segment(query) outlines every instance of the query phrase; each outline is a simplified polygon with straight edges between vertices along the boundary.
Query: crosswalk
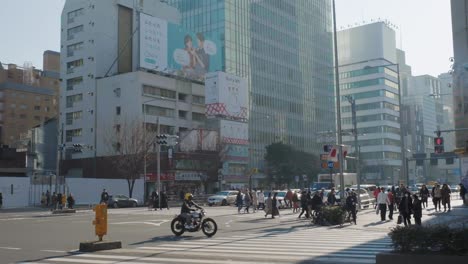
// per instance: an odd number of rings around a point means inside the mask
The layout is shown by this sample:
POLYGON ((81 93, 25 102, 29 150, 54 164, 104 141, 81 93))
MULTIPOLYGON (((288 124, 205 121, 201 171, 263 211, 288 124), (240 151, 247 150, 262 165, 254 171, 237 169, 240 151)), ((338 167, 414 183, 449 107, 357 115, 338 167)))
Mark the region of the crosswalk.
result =
POLYGON ((264 263, 375 263, 375 255, 380 252, 386 252, 391 251, 391 241, 385 233, 348 229, 331 229, 310 227, 298 229, 275 229, 252 234, 210 238, 198 237, 183 238, 176 241, 148 244, 144 246, 92 253, 81 253, 60 257, 48 258, 35 263, 45 264, 70 263, 110 264, 114 263, 137 264, 160 263, 204 263, 208 264, 215 263, 245 264, 264 263))

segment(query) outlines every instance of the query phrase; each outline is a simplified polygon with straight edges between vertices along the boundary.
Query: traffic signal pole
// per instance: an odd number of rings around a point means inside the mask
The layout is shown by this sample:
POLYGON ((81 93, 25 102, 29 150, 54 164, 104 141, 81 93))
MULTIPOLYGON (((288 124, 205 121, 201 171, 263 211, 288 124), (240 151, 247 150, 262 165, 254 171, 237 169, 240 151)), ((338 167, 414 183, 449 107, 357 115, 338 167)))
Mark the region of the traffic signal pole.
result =
MULTIPOLYGON (((157 187, 159 199, 158 200, 158 207, 161 208, 161 185, 161 180, 160 176, 161 170, 160 165, 161 167, 160 159, 161 145, 159 144, 157 144, 157 187)), ((160 120, 158 115, 157 120, 157 135, 160 135, 160 120)))

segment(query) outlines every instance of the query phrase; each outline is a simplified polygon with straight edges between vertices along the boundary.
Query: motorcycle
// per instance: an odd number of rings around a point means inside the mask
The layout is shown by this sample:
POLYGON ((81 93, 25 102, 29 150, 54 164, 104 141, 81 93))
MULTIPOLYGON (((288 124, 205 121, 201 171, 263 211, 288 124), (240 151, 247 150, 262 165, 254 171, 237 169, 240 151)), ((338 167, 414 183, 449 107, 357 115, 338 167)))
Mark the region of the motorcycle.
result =
POLYGON ((215 235, 217 231, 217 224, 213 219, 209 218, 205 218, 206 214, 204 210, 197 210, 192 212, 191 213, 192 225, 189 227, 185 222, 185 217, 181 215, 177 215, 171 222, 171 231, 177 236, 182 235, 185 231, 192 232, 196 232, 201 229, 204 234, 208 237, 211 237, 215 235))

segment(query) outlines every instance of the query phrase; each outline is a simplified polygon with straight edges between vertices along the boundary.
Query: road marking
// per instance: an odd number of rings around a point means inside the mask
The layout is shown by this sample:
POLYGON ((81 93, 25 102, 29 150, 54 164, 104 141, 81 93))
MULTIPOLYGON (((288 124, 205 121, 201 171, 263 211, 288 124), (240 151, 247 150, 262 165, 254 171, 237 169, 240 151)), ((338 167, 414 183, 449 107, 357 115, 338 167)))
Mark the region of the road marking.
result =
POLYGON ((226 222, 225 225, 227 227, 231 227, 230 224, 230 223, 234 221, 232 220, 230 220, 226 222))
POLYGON ((164 223, 169 222, 169 220, 154 220, 152 221, 137 221, 125 222, 109 223, 111 224, 118 225, 135 224, 144 224, 148 225, 159 226, 164 223))
POLYGON ((0 249, 11 250, 21 250, 21 248, 9 247, 0 247, 0 249))
POLYGON ((45 252, 60 253, 67 253, 67 251, 59 250, 41 250, 39 251, 45 252))
POLYGON ((72 258, 50 258, 52 259, 47 259, 47 261, 58 262, 66 262, 83 263, 102 264, 111 264, 116 262, 114 261, 96 260, 91 260, 72 258))

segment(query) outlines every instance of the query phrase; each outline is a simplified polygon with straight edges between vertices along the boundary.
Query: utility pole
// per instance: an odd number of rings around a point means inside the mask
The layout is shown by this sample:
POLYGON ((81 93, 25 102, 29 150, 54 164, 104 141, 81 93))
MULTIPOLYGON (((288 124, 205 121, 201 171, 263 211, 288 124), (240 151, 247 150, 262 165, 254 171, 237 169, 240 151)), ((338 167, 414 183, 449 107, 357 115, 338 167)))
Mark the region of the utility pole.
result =
MULTIPOLYGON (((161 185, 160 181, 161 179, 161 170, 160 165, 161 167, 160 160, 161 144, 157 144, 157 187, 159 199, 158 200, 158 207, 161 208, 161 185)), ((160 135, 160 120, 158 115, 157 120, 157 135, 160 135)))
POLYGON ((348 101, 351 105, 352 115, 353 130, 354 140, 354 145, 356 156, 356 168, 357 182, 358 202, 359 208, 361 208, 361 204, 359 192, 360 188, 361 181, 360 162, 360 149, 358 143, 357 121, 356 112, 356 104, 355 99, 351 96, 346 96, 346 97, 348 101))

